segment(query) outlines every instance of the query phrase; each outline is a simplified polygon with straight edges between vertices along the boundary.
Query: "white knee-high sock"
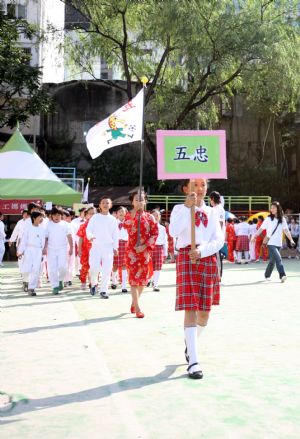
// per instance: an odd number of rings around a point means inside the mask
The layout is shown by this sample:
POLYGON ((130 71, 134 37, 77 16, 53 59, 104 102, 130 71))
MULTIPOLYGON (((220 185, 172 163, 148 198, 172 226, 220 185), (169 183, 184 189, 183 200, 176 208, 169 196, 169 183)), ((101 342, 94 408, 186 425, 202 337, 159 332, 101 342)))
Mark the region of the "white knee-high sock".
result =
POLYGON ((202 326, 198 324, 197 325, 197 333, 198 339, 199 337, 203 332, 205 330, 206 326, 202 326))
POLYGON ((117 271, 113 271, 112 274, 112 284, 116 285, 117 283, 117 271))
POLYGON ((242 258, 242 252, 237 252, 237 261, 240 262, 241 262, 242 258))
POLYGON ((160 271, 154 271, 153 279, 153 283, 155 288, 158 286, 158 283, 160 275, 160 271))
MULTIPOLYGON (((185 338, 187 349, 187 350, 189 357, 189 365, 191 365, 195 363, 198 363, 197 340, 197 328, 198 327, 195 326, 191 327, 185 327, 185 338)), ((191 373, 201 370, 199 365, 198 364, 194 366, 188 371, 191 373)))
POLYGON ((122 271, 122 289, 126 289, 127 281, 127 271, 128 270, 124 269, 122 271))
POLYGON ((244 252, 245 258, 245 260, 248 262, 250 258, 249 257, 249 252, 247 251, 244 252))

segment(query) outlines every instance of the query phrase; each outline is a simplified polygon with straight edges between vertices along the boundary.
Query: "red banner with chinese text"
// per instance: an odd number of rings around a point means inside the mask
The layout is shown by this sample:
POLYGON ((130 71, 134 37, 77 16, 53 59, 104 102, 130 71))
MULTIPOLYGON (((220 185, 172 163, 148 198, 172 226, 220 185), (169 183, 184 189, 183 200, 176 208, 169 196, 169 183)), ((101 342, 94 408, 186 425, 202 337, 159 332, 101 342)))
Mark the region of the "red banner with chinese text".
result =
POLYGON ((27 205, 32 202, 38 203, 42 205, 42 201, 34 199, 34 200, 31 199, 27 200, 21 199, 23 200, 13 199, 8 199, 6 200, 0 200, 0 212, 5 215, 21 215, 23 210, 27 209, 27 205))

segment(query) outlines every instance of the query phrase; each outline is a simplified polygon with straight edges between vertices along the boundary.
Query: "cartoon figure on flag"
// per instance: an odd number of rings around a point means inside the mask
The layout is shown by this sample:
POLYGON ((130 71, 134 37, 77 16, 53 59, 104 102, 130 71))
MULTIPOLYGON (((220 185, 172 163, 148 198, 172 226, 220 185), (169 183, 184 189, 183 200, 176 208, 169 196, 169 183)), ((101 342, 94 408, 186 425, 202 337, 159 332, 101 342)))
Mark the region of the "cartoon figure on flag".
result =
POLYGON ((108 124, 110 129, 106 130, 106 132, 111 134, 111 138, 107 140, 108 145, 112 140, 116 140, 120 137, 122 138, 126 138, 126 136, 130 137, 132 139, 135 133, 129 134, 123 132, 124 128, 127 128, 126 120, 120 119, 115 115, 113 115, 108 118, 108 124), (118 126, 118 124, 120 125, 122 126, 118 126))
POLYGON ((102 154, 106 149, 120 145, 142 140, 143 122, 143 117, 144 95, 142 89, 132 100, 128 102, 105 119, 99 122, 88 131, 86 138, 87 147, 92 158, 94 159, 102 154))

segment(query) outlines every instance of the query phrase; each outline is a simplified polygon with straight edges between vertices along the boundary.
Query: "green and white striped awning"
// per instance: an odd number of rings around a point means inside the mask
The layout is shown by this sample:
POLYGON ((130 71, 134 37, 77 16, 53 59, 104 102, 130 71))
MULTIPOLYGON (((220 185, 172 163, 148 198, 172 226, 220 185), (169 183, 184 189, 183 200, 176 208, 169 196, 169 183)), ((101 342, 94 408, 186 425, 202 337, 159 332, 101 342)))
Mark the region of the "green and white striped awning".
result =
POLYGON ((81 201, 81 194, 75 191, 60 180, 47 166, 28 144, 21 133, 18 128, 0 151, 0 199, 40 199, 44 201, 51 201, 56 204, 60 204, 70 206, 81 201))

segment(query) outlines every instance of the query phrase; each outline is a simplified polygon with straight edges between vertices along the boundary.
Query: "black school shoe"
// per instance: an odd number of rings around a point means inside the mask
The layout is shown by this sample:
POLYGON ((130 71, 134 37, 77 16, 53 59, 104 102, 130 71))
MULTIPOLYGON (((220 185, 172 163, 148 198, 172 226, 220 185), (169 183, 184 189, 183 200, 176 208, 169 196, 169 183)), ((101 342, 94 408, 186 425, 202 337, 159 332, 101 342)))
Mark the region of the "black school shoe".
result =
POLYGON ((122 289, 122 293, 128 293, 128 290, 126 289, 122 289))
POLYGON ((160 292, 160 289, 157 287, 156 287, 152 289, 154 290, 152 291, 156 292, 160 292))
POLYGON ((111 289, 115 290, 117 287, 117 285, 113 284, 111 284, 111 289))
POLYGON ((100 296, 104 299, 109 299, 109 295, 105 292, 100 292, 100 296))
POLYGON ((202 379, 203 377, 203 373, 200 369, 200 371, 196 371, 192 373, 189 372, 190 369, 194 366, 200 364, 198 363, 194 363, 192 364, 187 368, 188 376, 191 379, 202 379))
POLYGON ((97 286, 91 286, 90 289, 90 293, 93 297, 96 293, 97 291, 97 286))
POLYGON ((36 296, 36 293, 34 289, 29 289, 28 291, 28 295, 31 296, 36 296))

